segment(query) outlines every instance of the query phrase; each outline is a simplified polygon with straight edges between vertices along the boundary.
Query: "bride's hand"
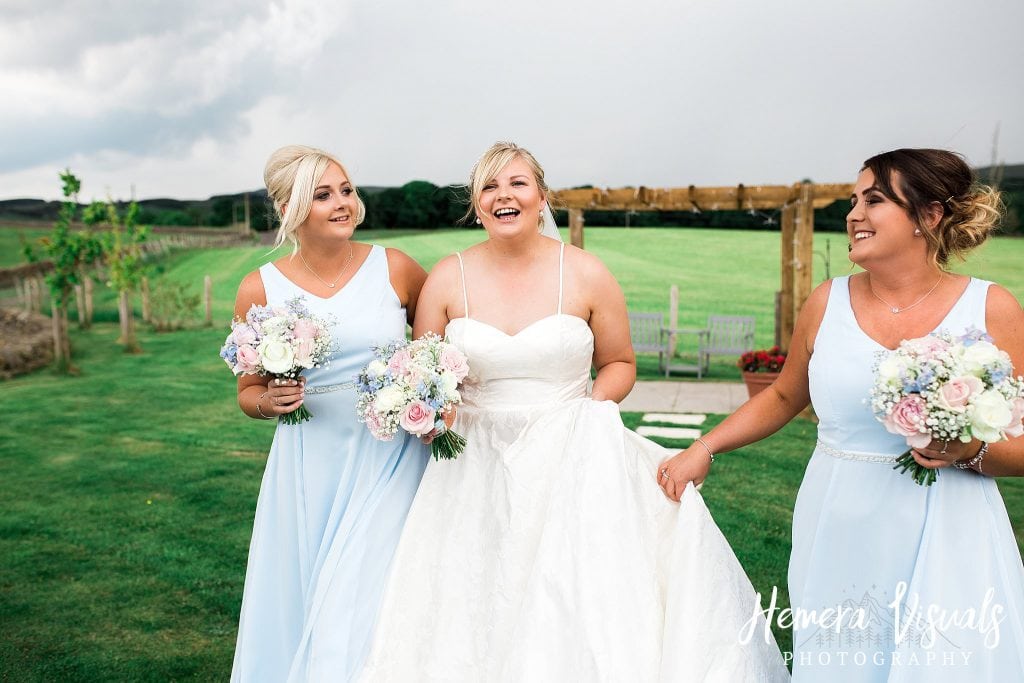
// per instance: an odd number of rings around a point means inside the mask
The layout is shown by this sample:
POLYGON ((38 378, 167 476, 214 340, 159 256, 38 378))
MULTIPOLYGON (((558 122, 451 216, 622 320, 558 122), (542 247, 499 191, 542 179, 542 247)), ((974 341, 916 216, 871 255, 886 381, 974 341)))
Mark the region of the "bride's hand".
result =
POLYGON ((673 501, 678 502, 688 483, 692 481, 696 485, 702 483, 708 474, 711 466, 711 461, 707 453, 696 442, 689 447, 661 463, 656 474, 658 482, 666 496, 673 501))
MULTIPOLYGON (((447 429, 451 428, 455 419, 457 411, 456 407, 453 405, 447 410, 442 412, 441 415, 447 429)), ((421 442, 428 445, 440 434, 436 428, 428 434, 420 437, 421 442)))

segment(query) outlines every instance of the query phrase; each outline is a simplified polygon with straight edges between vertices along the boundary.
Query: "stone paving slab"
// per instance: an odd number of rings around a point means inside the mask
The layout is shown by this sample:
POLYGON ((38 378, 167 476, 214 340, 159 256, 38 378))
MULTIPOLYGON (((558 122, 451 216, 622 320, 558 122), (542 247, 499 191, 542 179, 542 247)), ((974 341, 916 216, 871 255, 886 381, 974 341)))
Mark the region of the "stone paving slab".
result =
POLYGON ((748 399, 747 391, 745 385, 739 382, 720 382, 638 381, 631 392, 620 404, 620 410, 627 412, 696 413, 732 413, 748 399))
POLYGON ((645 413, 641 419, 644 422, 659 422, 680 425, 691 425, 691 426, 703 424, 706 420, 706 415, 700 414, 696 414, 660 413, 645 413))
POLYGON ((697 429, 677 427, 664 427, 643 425, 636 428, 636 432, 642 436, 649 437, 657 437, 675 439, 688 439, 692 440, 701 436, 701 431, 697 429))

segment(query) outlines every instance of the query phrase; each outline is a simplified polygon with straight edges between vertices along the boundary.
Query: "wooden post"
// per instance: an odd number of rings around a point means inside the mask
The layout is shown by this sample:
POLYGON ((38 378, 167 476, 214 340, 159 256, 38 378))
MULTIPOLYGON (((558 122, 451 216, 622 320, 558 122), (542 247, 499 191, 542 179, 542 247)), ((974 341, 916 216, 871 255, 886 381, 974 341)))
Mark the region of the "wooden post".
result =
POLYGON ((788 351, 790 341, 793 333, 794 323, 794 259, 796 223, 796 207, 792 202, 783 206, 781 217, 780 270, 781 278, 779 300, 779 326, 776 337, 782 350, 788 351))
POLYGON ((241 232, 246 235, 251 234, 251 219, 250 196, 248 193, 244 195, 244 226, 241 232))
POLYGON ((87 325, 85 312, 84 295, 84 287, 81 283, 74 285, 74 292, 76 301, 79 329, 85 329, 87 325))
POLYGON ((117 343, 122 344, 128 344, 130 340, 130 334, 129 323, 131 316, 131 311, 129 295, 127 291, 120 291, 118 298, 120 333, 117 343))
POLYGON ((148 277, 142 276, 140 288, 141 292, 142 318, 143 322, 150 322, 151 313, 150 304, 150 290, 148 277))
POLYGON ((31 286, 30 311, 37 312, 42 310, 42 279, 37 275, 30 279, 31 286))
POLYGON ((569 211, 569 218, 570 240, 571 244, 582 249, 584 247, 583 230, 584 222, 583 209, 571 208, 569 211))
POLYGON ((212 326, 212 281, 211 276, 207 275, 204 278, 204 293, 205 315, 205 325, 208 327, 212 326))
POLYGON ((25 286, 25 281, 21 278, 17 278, 15 281, 15 288, 17 297, 23 307, 26 311, 28 310, 27 297, 25 286))
MULTIPOLYGON (((678 329, 679 287, 673 284, 670 288, 669 319, 669 328, 673 330, 678 329)), ((674 356, 677 346, 677 335, 671 332, 669 342, 669 346, 674 356)))
POLYGON ((814 209, 813 205, 814 193, 814 186, 810 183, 804 183, 801 188, 797 214, 796 231, 794 243, 795 251, 793 309, 793 315, 795 320, 812 289, 813 244, 814 209))
POLYGON ((61 326, 61 334, 62 354, 68 370, 72 372, 71 359, 71 352, 69 328, 67 307, 63 306, 60 310, 61 326))
POLYGON ((66 329, 61 327, 66 324, 66 311, 63 316, 56 299, 51 299, 51 325, 54 348, 54 362, 58 370, 62 372, 67 370, 69 359, 65 352, 68 346, 65 342, 66 329))
POLYGON ((91 327, 94 315, 93 282, 93 278, 87 275, 84 279, 83 286, 84 284, 85 305, 87 325, 91 327))

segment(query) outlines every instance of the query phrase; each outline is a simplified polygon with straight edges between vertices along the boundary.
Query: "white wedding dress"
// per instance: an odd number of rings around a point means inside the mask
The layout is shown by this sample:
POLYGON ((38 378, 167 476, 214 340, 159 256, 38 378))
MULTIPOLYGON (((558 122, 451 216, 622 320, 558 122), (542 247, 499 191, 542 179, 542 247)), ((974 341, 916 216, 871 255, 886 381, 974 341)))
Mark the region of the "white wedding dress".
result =
POLYGON ((561 312, 561 284, 557 311, 512 336, 468 316, 450 321, 446 330, 449 340, 465 352, 471 369, 454 429, 467 438, 467 449, 455 460, 430 461, 402 533, 379 618, 364 681, 554 682, 583 681, 639 682, 652 681, 789 681, 780 652, 757 611, 754 589, 696 490, 689 485, 679 505, 668 500, 655 482, 656 470, 667 451, 624 427, 614 401, 596 402, 587 397, 593 346, 592 332, 584 319, 561 312), (743 638, 753 618, 752 638, 743 638))

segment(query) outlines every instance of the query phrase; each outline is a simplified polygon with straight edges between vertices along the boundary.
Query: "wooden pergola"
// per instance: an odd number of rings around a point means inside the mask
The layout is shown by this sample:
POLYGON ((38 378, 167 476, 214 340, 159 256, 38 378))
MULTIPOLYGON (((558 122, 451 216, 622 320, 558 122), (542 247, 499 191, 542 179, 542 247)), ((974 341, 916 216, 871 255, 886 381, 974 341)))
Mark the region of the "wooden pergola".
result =
POLYGON ((812 290, 812 276, 814 209, 826 207, 837 200, 849 198, 853 184, 817 184, 806 182, 792 185, 716 187, 645 188, 600 189, 596 188, 559 190, 554 193, 557 204, 568 209, 571 244, 583 248, 583 211, 652 211, 781 210, 781 253, 780 266, 781 280, 777 337, 783 348, 788 350, 796 317, 812 290))

